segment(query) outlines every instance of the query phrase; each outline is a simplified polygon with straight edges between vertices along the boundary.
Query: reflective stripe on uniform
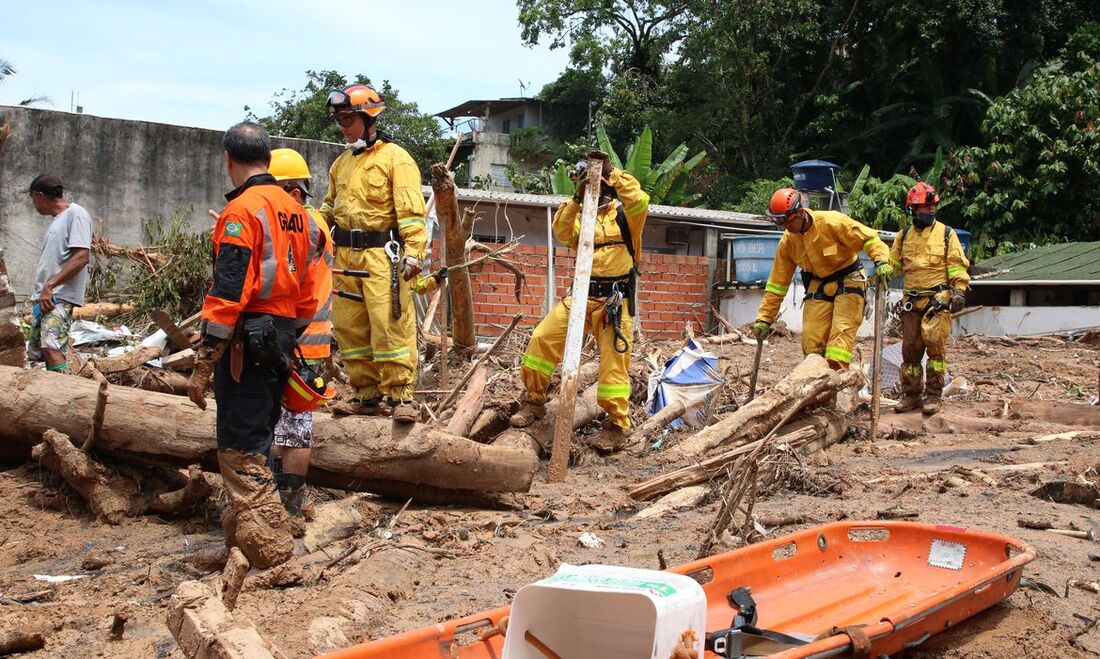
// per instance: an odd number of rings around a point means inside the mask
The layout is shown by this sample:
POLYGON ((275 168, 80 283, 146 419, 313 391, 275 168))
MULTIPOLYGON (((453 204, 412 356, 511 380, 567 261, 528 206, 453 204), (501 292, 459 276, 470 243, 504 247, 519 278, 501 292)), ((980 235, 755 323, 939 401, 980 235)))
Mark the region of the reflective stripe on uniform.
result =
POLYGON ((530 353, 524 353, 522 360, 522 366, 526 367, 549 376, 553 373, 556 365, 553 363, 530 353))
POLYGON ((318 323, 331 321, 331 296, 318 310, 313 317, 313 321, 318 323))
POLYGON ((941 360, 933 359, 929 359, 927 363, 928 367, 934 371, 938 373, 942 373, 946 372, 946 365, 945 361, 941 360))
POLYGON ((331 334, 326 331, 322 331, 314 333, 309 332, 308 329, 298 339, 298 344, 303 346, 308 345, 329 345, 331 342, 331 334))
MULTIPOLYGON (((322 256, 321 250, 323 246, 320 242, 320 230, 310 214, 307 211, 306 218, 309 227, 308 231, 309 247, 307 262, 322 256)), ((303 281, 308 268, 304 268, 299 278, 299 282, 303 281)))
POLYGON ((918 377, 922 376, 922 370, 920 364, 903 364, 901 370, 902 374, 918 377))
POLYGON ((629 398, 631 386, 629 383, 621 384, 604 384, 602 383, 597 385, 597 398, 609 399, 610 398, 629 398))
POLYGON ((872 244, 873 245, 875 241, 881 240, 876 236, 874 236, 865 241, 863 245, 863 251, 867 252, 872 244))
POLYGON ((373 349, 370 345, 363 347, 351 348, 345 349, 341 349, 341 356, 345 359, 371 359, 373 353, 373 349))
POLYGON ((852 355, 851 352, 832 346, 827 346, 824 354, 825 358, 847 364, 851 362, 852 355))
POLYGON ((948 276, 952 279, 966 273, 966 268, 961 266, 950 266, 948 269, 948 276))
POLYGON ((263 233, 263 249, 261 257, 261 289, 258 297, 262 300, 270 299, 275 284, 276 268, 271 231, 265 209, 260 208, 256 214, 261 222, 263 233))
POLYGON ((649 195, 643 192, 642 195, 642 199, 640 200, 628 209, 624 209, 624 212, 631 217, 636 217, 646 210, 649 204, 649 195))
POLYGON ((398 228, 404 228, 410 226, 419 224, 421 226, 425 226, 425 221, 422 217, 411 217, 398 220, 398 228))
POLYGON ((204 333, 218 338, 225 339, 231 338, 234 327, 212 321, 206 321, 205 329, 204 333))
POLYGON ((783 297, 786 295, 789 289, 789 285, 780 285, 769 280, 766 285, 765 291, 783 297))
POLYGON ((410 356, 410 347, 406 346, 395 350, 383 352, 374 352, 374 361, 380 362, 395 361, 410 356))

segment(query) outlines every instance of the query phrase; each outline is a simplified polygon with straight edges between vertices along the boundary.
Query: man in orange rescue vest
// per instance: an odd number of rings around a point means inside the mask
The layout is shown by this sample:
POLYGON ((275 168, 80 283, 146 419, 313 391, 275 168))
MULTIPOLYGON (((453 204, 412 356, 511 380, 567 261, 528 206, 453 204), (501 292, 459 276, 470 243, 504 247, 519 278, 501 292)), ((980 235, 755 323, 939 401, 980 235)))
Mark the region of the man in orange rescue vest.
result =
POLYGON ((228 203, 219 215, 213 234, 213 282, 202 307, 202 338, 188 392, 192 401, 205 410, 204 391, 213 373, 217 416, 218 463, 230 504, 222 518, 227 544, 238 546, 253 567, 266 568, 286 562, 294 552, 288 516, 280 501, 268 463, 273 429, 281 410, 281 398, 297 336, 309 325, 318 309, 317 278, 323 276, 324 234, 302 207, 282 189, 267 171, 271 156, 270 139, 263 127, 246 121, 229 128, 224 137, 228 174, 236 189, 226 195, 228 203))

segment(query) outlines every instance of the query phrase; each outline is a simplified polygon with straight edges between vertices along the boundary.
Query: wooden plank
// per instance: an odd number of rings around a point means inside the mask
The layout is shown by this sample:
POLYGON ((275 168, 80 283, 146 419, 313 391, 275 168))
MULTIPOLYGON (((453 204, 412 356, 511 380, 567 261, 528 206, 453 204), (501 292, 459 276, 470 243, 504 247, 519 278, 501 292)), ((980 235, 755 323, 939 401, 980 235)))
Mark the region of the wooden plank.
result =
POLYGON ((578 379, 578 372, 584 335, 584 325, 594 249, 594 237, 599 198, 602 160, 589 154, 587 171, 588 179, 583 201, 572 291, 573 303, 570 308, 562 365, 560 393, 548 477, 549 482, 563 482, 568 470, 578 379))
POLYGON ((160 309, 156 309, 150 312, 150 317, 157 326, 167 334, 169 342, 176 351, 180 351, 192 348, 189 337, 174 323, 167 313, 160 309))

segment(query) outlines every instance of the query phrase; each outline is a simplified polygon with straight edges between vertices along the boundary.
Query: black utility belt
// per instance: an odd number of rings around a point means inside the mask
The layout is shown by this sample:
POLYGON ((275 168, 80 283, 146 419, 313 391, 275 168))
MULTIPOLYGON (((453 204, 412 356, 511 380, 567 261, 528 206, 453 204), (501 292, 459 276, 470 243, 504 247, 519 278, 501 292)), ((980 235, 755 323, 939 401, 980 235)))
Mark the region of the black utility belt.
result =
POLYGON ((814 300, 832 302, 840 295, 849 294, 855 294, 865 297, 866 285, 850 286, 843 284, 844 279, 849 275, 862 269, 861 262, 857 260, 851 264, 824 277, 819 277, 810 272, 803 270, 801 274, 806 292, 804 300, 814 300), (829 295, 824 293, 825 285, 836 282, 838 286, 835 294, 829 295), (810 292, 810 286, 813 281, 819 281, 817 291, 810 292))
POLYGON ((624 298, 629 298, 633 297, 635 290, 635 277, 629 274, 619 277, 591 277, 589 285, 588 297, 591 299, 596 298, 605 298, 614 295, 616 292, 621 293, 624 298))
POLYGON ((932 297, 941 292, 949 290, 951 288, 946 284, 941 284, 939 285, 925 289, 910 289, 904 291, 904 295, 909 298, 932 297))
POLYGON ((396 230, 382 231, 366 231, 354 229, 350 230, 336 226, 332 232, 333 244, 338 247, 345 247, 353 249, 365 249, 385 247, 391 241, 401 242, 400 236, 396 230))

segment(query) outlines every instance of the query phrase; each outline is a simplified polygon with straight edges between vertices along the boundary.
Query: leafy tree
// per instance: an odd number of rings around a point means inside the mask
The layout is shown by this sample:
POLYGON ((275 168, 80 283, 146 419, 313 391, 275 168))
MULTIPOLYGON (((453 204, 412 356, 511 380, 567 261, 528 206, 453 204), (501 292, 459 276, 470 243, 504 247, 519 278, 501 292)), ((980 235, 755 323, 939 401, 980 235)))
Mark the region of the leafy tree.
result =
POLYGON ((993 102, 981 127, 986 146, 969 146, 957 149, 948 160, 945 190, 959 199, 952 211, 972 231, 979 254, 994 252, 1005 241, 1017 243, 1100 239, 1100 157, 1100 41, 1100 23, 1086 23, 1069 40, 1060 58, 1037 70, 1028 84, 993 102))
MULTIPOLYGON (((276 93, 270 103, 273 114, 258 118, 247 105, 245 110, 249 118, 257 121, 273 134, 298 138, 320 140, 341 143, 343 138, 327 111, 326 102, 329 92, 334 89, 342 89, 352 84, 372 85, 369 78, 360 74, 355 76, 352 82, 334 70, 318 71, 306 71, 307 84, 300 90, 285 89, 276 93)), ((386 104, 386 109, 379 119, 379 128, 408 150, 426 177, 431 164, 446 159, 449 146, 438 121, 432 116, 420 112, 416 103, 402 100, 397 90, 387 81, 383 81, 381 88, 375 87, 386 104)))
POLYGON ((562 142, 573 140, 585 134, 588 129, 589 113, 596 108, 589 105, 598 103, 604 95, 606 82, 599 69, 581 69, 568 67, 556 80, 544 86, 538 97, 545 103, 543 128, 550 137, 562 142))
MULTIPOLYGON (((0 58, 0 83, 17 73, 13 65, 10 61, 0 58)), ((48 96, 38 95, 19 101, 17 105, 26 107, 42 103, 52 104, 51 100, 48 96)), ((0 113, 0 126, 5 125, 6 121, 4 119, 2 113, 0 113)))
POLYGON ((575 62, 596 60, 609 63, 614 71, 633 69, 650 76, 658 76, 663 55, 681 39, 689 22, 688 10, 691 3, 686 0, 517 0, 522 38, 527 46, 538 44, 545 38, 549 40, 551 49, 580 43, 583 48, 570 51, 575 62))

